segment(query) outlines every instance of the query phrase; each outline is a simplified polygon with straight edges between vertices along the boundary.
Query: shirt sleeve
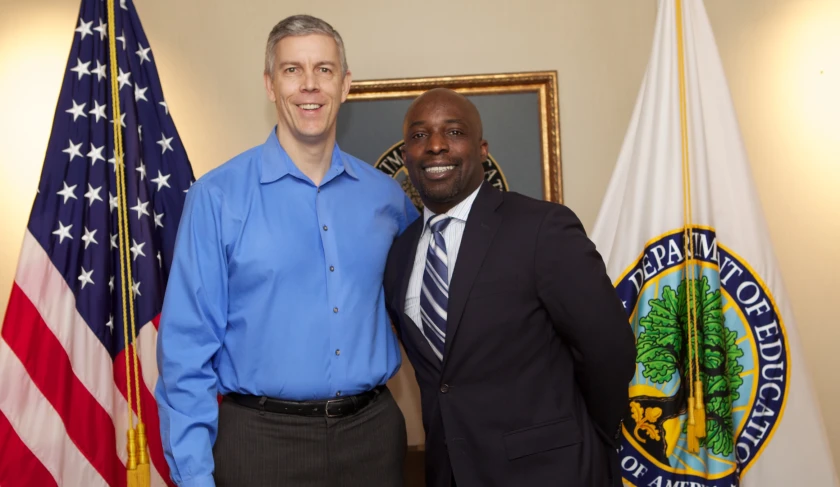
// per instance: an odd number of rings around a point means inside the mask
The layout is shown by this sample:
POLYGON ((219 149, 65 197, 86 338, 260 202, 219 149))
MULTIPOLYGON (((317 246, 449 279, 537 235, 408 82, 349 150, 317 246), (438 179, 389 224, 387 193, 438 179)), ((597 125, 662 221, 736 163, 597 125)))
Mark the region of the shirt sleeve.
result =
POLYGON ((404 219, 402 219, 400 228, 399 229, 399 235, 401 235, 404 231, 413 221, 421 215, 419 213, 409 197, 405 193, 401 191, 403 195, 403 213, 404 219))
POLYGON ((182 486, 214 486, 212 448, 216 438, 218 421, 217 378, 212 362, 223 341, 227 322, 228 282, 227 260, 223 238, 223 212, 221 196, 199 181, 188 192, 177 235, 173 261, 164 299, 157 343, 157 361, 160 375, 155 389, 155 395, 158 405, 163 448, 173 481, 182 486))

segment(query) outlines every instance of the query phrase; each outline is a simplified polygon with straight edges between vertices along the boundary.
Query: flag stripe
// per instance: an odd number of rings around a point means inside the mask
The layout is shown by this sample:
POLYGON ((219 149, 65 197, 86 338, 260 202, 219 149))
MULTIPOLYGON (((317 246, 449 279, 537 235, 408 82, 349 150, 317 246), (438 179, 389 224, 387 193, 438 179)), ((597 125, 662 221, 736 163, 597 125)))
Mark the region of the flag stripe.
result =
MULTIPOLYGON (((15 384, 15 388, 7 387, 0 387, 0 409, 7 418, 21 440, 38 459, 54 478, 60 479, 62 485, 94 487, 109 485, 102 476, 81 453, 69 436, 61 417, 51 405, 31 379, 23 364, 4 340, 0 339, 0 366, 5 384, 15 384)), ((0 456, 0 462, 6 463, 8 446, 4 445, 4 454, 0 456)), ((4 325, 4 331, 11 327, 4 325)))
POLYGON ((151 481, 150 483, 152 487, 166 487, 168 486, 175 487, 175 484, 170 481, 172 480, 165 480, 161 475, 153 463, 151 470, 151 481))
POLYGON ((138 334, 137 342, 138 358, 144 383, 148 390, 153 396, 158 376, 156 357, 157 328, 153 325, 154 321, 141 328, 138 334))
POLYGON ((18 270, 15 282, 34 306, 46 325, 68 353, 75 374, 102 407, 111 413, 114 392, 112 358, 76 309, 74 296, 60 272, 55 268, 45 250, 28 230, 25 233, 18 270))
POLYGON ((41 487, 49 487, 58 485, 50 473, 22 441, 4 414, 0 410, 0 445, 3 445, 3 453, 0 457, 0 485, 7 487, 22 487, 34 485, 41 487))
POLYGON ((13 287, 7 313, 16 317, 18 326, 5 326, 0 334, 14 353, 19 358, 30 378, 61 417, 70 439, 110 485, 117 485, 118 470, 121 463, 117 455, 113 423, 110 417, 73 372, 67 352, 43 321, 37 311, 17 285, 13 287), (29 326, 19 326, 25 322, 29 326))

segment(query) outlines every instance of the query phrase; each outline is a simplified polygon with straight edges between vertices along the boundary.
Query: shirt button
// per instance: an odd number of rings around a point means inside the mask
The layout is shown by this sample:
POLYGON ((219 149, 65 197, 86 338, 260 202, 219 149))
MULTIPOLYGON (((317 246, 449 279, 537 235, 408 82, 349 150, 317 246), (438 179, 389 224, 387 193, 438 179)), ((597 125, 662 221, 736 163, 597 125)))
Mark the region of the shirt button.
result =
POLYGON ((338 308, 336 307, 334 307, 333 310, 334 313, 337 313, 338 312, 338 308))
POLYGON ((328 229, 328 228, 325 224, 323 227, 324 232, 325 231, 329 230, 328 229))
POLYGON ((335 351, 335 355, 338 356, 339 356, 341 352, 340 349, 338 349, 335 351))
POLYGON ((449 388, 448 384, 443 384, 440 388, 440 392, 445 394, 446 393, 449 391, 449 388))
POLYGON ((337 398, 339 396, 341 396, 341 391, 337 391, 336 394, 337 398))
POLYGON ((330 266, 330 268, 329 268, 332 273, 334 270, 334 266, 330 266))

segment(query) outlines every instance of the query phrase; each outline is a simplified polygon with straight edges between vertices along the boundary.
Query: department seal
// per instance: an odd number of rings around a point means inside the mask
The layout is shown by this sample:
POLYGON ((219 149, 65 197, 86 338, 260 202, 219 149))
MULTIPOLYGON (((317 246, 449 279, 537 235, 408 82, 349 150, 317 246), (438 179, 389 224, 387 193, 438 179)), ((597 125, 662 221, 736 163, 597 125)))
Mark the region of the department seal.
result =
POLYGON ((636 261, 616 283, 616 290, 625 307, 637 339, 637 368, 629 389, 630 400, 629 417, 625 418, 620 458, 626 484, 641 487, 730 487, 739 485, 740 479, 761 454, 781 420, 789 388, 790 372, 789 348, 781 315, 766 285, 745 260, 719 242, 713 227, 693 227, 695 279, 687 282, 685 278, 684 232, 679 229, 655 239, 647 244, 636 261), (699 440, 699 453, 691 453, 687 445, 687 402, 692 362, 699 369, 704 395, 706 435, 699 440), (694 293, 698 346, 692 349, 687 342, 687 293, 694 293))

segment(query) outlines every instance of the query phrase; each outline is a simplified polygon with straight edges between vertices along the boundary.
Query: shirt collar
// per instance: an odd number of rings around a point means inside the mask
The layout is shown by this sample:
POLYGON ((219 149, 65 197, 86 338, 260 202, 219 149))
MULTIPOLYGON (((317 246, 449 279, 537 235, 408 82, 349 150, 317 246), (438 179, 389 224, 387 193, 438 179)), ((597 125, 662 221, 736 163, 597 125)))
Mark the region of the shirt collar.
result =
MULTIPOLYGON (((466 222, 471 209, 471 207, 482 185, 479 185, 479 187, 463 200, 445 213, 447 215, 454 219, 466 222)), ((424 220, 426 223, 424 229, 428 228, 428 221, 436 215, 426 207, 424 207, 424 220)))
MULTIPOLYGON (((262 147, 260 183, 270 183, 278 180, 287 175, 291 175, 299 179, 307 179, 291 159, 276 137, 276 125, 262 147)), ((333 149, 331 165, 324 178, 322 185, 336 177, 343 172, 354 179, 359 180, 352 163, 348 161, 336 142, 333 149)))

